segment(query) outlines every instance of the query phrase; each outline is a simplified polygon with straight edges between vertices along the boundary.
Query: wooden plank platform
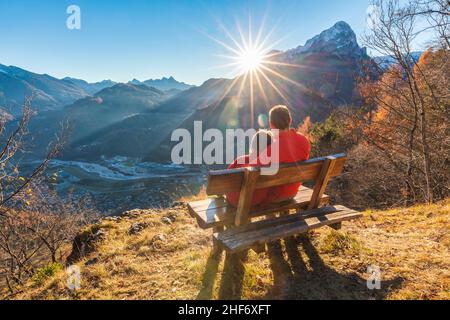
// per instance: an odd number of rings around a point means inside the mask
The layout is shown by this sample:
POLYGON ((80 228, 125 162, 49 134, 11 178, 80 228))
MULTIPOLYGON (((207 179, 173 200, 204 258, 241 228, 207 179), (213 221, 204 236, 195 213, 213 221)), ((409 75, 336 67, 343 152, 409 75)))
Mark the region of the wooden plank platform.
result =
POLYGON ((362 213, 347 208, 342 206, 329 206, 322 208, 316 209, 296 214, 268 220, 261 221, 228 230, 214 234, 214 239, 225 249, 231 253, 237 253, 257 245, 267 243, 303 233, 325 226, 330 226, 338 224, 342 222, 360 218, 362 217, 362 213))
MULTIPOLYGON (((234 223, 237 209, 228 204, 225 198, 214 198, 188 203, 188 206, 191 216, 197 219, 199 225, 202 229, 206 229, 220 227, 234 223)), ((250 211, 249 216, 251 218, 259 217, 282 211, 291 210, 305 210, 309 205, 313 192, 314 191, 306 187, 302 186, 297 195, 293 200, 284 203, 271 205, 263 208, 254 209, 250 211)), ((322 205, 329 202, 329 195, 323 195, 321 202, 322 205)))

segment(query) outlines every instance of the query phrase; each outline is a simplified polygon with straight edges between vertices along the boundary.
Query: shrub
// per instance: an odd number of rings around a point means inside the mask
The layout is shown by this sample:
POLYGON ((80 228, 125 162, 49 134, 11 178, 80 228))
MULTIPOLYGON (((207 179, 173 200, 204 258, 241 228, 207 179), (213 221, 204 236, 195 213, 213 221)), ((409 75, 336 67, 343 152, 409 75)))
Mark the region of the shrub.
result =
POLYGON ((52 263, 42 268, 37 269, 36 273, 33 275, 32 280, 34 284, 39 286, 40 285, 44 283, 47 279, 51 278, 60 271, 63 270, 63 265, 59 263, 52 263))

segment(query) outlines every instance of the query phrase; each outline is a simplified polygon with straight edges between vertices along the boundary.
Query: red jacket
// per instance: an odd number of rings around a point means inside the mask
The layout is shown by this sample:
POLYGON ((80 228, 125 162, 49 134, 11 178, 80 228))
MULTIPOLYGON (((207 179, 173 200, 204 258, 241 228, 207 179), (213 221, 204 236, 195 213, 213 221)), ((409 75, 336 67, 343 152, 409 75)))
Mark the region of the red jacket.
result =
MULTIPOLYGON (((311 147, 308 139, 293 129, 286 132, 281 132, 278 137, 275 138, 271 146, 268 147, 267 153, 270 158, 272 150, 278 147, 279 151, 279 164, 286 164, 304 161, 308 160, 310 156, 310 151, 311 147)), ((295 197, 301 185, 301 183, 294 184, 270 188, 255 190, 251 206, 264 205, 295 197)), ((230 165, 228 169, 233 169, 245 167, 256 167, 259 165, 250 165, 250 156, 246 156, 237 159, 230 165), (240 166, 238 163, 246 163, 240 166)), ((239 201, 239 193, 230 193, 226 195, 228 202, 234 206, 237 206, 239 201)))
MULTIPOLYGON (((273 144, 269 148, 268 152, 277 147, 279 148, 279 164, 286 164, 300 162, 308 160, 310 156, 310 152, 311 148, 310 143, 307 138, 292 128, 290 131, 280 132, 279 136, 275 138, 273 144), (278 143, 278 147, 274 145, 278 143)), ((268 196, 264 202, 264 204, 269 204, 271 203, 289 199, 295 197, 301 187, 301 183, 293 184, 270 188, 268 192, 268 196)))

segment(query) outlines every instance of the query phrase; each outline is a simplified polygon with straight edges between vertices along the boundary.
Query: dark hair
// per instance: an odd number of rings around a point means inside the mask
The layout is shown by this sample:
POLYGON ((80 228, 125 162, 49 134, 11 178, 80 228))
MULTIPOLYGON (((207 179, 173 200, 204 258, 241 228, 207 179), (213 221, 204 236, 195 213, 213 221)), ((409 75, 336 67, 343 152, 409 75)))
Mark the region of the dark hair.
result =
POLYGON ((269 131, 261 130, 256 133, 252 140, 251 146, 252 150, 256 150, 257 155, 258 155, 268 147, 272 144, 272 133, 269 131), (263 137, 264 136, 267 138, 263 139, 263 137))
POLYGON ((286 106, 282 105, 281 105, 273 107, 270 111, 269 115, 269 119, 270 123, 275 129, 281 130, 285 130, 289 128, 292 122, 292 118, 289 110, 286 106))

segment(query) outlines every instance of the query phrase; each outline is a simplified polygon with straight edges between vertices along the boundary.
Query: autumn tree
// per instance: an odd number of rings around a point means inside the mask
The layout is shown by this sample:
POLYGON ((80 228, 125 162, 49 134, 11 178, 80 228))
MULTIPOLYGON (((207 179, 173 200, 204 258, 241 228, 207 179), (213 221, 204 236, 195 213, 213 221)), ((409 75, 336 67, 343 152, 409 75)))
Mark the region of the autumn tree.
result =
POLYGON ((363 38, 367 46, 383 55, 392 57, 395 62, 377 81, 364 81, 361 85, 361 91, 368 104, 376 105, 376 111, 365 125, 364 134, 365 141, 372 147, 378 149, 385 160, 391 164, 393 169, 403 173, 404 188, 405 196, 411 201, 425 201, 430 202, 448 193, 448 186, 443 185, 443 181, 448 179, 448 174, 442 173, 442 163, 448 161, 449 150, 447 138, 448 100, 450 84, 448 74, 448 51, 445 47, 432 49, 418 61, 413 53, 413 43, 422 30, 416 30, 416 22, 421 7, 410 5, 403 7, 395 0, 381 0, 373 2, 378 12, 373 18, 371 31, 363 38), (435 139, 439 136, 440 140, 435 139))

